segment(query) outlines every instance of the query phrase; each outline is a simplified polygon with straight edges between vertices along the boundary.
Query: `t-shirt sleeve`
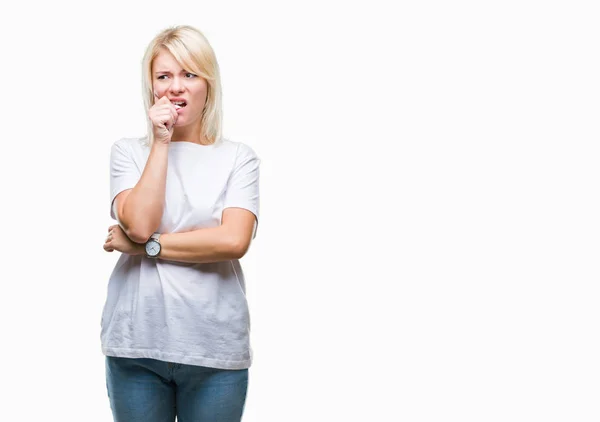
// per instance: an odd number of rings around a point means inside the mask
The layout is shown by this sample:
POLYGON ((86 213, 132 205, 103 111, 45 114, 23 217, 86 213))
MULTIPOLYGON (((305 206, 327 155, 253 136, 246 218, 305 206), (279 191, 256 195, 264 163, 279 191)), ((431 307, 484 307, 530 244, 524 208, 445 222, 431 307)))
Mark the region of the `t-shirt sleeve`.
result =
POLYGON ((134 188, 141 176, 140 171, 134 161, 131 147, 123 140, 119 140, 113 144, 111 149, 110 164, 110 217, 117 220, 114 204, 114 199, 119 193, 125 190, 134 188))
POLYGON ((259 216, 259 174, 260 160, 252 148, 244 144, 240 143, 237 152, 236 163, 228 181, 223 208, 235 207, 247 209, 253 213, 256 217, 252 239, 256 236, 259 216))

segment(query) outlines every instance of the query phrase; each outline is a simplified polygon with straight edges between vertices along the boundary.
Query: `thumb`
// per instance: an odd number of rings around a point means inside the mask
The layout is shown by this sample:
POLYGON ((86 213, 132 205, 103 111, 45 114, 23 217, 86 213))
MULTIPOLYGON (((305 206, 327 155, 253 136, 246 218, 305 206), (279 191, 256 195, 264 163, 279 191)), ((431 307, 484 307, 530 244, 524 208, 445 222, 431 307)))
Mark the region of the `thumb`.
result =
POLYGON ((159 97, 158 93, 155 92, 154 94, 156 99, 158 99, 154 102, 161 104, 169 104, 170 102, 170 100, 165 96, 159 97))

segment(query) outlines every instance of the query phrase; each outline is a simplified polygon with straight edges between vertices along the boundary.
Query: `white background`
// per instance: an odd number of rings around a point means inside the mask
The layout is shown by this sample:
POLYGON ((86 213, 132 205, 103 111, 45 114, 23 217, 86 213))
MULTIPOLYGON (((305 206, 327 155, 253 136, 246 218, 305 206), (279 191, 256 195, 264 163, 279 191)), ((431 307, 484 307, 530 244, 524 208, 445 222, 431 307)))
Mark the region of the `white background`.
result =
POLYGON ((254 354, 244 421, 578 421, 599 421, 600 368, 598 260, 599 246, 599 17, 591 1, 519 1, 211 2, 25 2, 3 8, 0 25, 2 39, 0 95, 0 178, 2 185, 1 282, 2 421, 111 421, 99 335, 108 278, 118 255, 104 252, 102 246, 109 224, 108 168, 110 147, 119 137, 143 135, 145 125, 141 94, 141 59, 146 45, 157 32, 173 24, 192 24, 203 31, 215 49, 222 73, 225 136, 251 145, 261 158, 261 220, 259 234, 242 263, 247 277, 254 354))

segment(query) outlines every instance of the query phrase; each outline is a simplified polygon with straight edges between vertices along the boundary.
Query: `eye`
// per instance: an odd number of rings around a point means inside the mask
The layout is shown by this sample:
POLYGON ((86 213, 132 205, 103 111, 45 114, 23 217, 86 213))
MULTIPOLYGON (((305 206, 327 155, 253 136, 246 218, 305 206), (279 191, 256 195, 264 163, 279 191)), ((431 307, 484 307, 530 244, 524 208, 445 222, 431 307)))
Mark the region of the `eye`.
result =
POLYGON ((198 75, 196 75, 192 73, 189 72, 185 74, 186 78, 193 78, 197 76, 198 75))
POLYGON ((166 75, 161 75, 157 77, 158 80, 162 80, 168 76, 166 75))

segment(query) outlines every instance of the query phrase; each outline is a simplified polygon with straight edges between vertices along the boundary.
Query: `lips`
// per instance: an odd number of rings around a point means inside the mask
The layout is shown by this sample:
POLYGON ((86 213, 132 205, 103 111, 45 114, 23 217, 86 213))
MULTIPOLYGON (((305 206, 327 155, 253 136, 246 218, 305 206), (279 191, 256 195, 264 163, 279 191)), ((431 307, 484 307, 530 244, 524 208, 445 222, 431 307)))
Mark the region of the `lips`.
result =
POLYGON ((180 109, 185 107, 187 105, 187 101, 185 99, 181 98, 173 98, 171 99, 170 100, 173 105, 174 105, 176 109, 180 109))

